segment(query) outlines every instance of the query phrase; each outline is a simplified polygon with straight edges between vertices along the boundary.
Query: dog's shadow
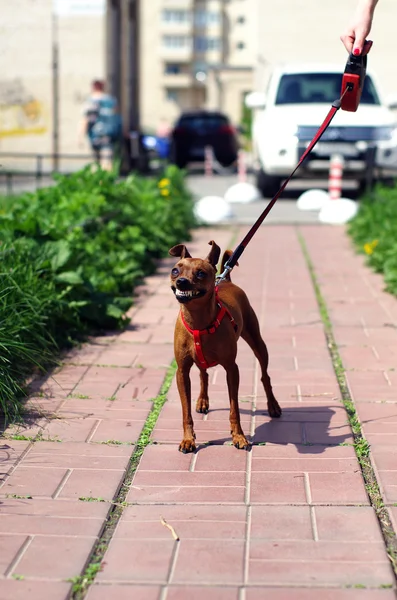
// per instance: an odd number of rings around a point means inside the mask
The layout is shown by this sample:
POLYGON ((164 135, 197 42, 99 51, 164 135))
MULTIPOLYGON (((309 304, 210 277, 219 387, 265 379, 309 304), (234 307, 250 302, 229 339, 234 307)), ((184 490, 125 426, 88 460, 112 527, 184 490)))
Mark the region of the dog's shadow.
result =
MULTIPOLYGON (((342 405, 334 406, 324 406, 305 404, 300 407, 290 407, 284 408, 281 418, 270 418, 266 410, 254 410, 241 407, 240 412, 243 430, 252 447, 269 444, 282 445, 295 445, 300 454, 319 454, 324 452, 326 448, 332 446, 349 445, 353 443, 353 437, 348 422, 347 412, 345 413, 342 405), (250 435, 250 423, 245 416, 255 417, 255 426, 253 435, 250 435)), ((226 419, 228 419, 229 408, 210 408, 209 419, 211 418, 211 413, 223 413, 226 419)), ((210 445, 231 444, 231 438, 212 439, 209 443, 210 445)), ((198 444, 200 449, 206 447, 200 445, 199 439, 198 444)))

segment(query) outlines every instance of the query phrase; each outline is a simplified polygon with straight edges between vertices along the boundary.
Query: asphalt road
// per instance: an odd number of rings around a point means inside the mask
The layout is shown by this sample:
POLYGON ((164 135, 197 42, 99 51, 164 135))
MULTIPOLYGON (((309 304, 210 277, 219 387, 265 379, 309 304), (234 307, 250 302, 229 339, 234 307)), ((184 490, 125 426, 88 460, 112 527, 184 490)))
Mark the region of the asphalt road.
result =
MULTIPOLYGON (((271 224, 318 223, 318 211, 303 211, 297 208, 297 200, 304 190, 316 188, 327 189, 327 180, 298 180, 289 183, 284 193, 278 200, 262 225, 271 224)), ((189 169, 187 182, 196 200, 208 196, 219 196, 223 197, 228 188, 238 182, 237 174, 216 174, 209 176, 204 175, 202 166, 189 169)), ((254 223, 269 202, 270 198, 258 200, 251 203, 231 203, 232 216, 222 221, 221 224, 243 224, 249 225, 254 223)), ((343 196, 354 199, 354 193, 356 186, 355 182, 349 181, 344 184, 343 196)), ((254 183, 254 176, 249 174, 247 178, 248 182, 254 183)))

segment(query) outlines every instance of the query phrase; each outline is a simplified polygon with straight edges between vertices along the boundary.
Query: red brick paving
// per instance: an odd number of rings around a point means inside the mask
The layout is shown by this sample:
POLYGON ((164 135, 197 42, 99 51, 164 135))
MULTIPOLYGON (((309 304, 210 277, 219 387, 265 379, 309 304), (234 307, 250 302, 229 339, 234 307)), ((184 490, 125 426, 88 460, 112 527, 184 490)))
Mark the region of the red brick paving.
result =
MULTIPOLYGON (((194 416, 199 450, 192 456, 176 452, 182 433, 179 397, 173 380, 168 396, 127 495, 128 503, 114 532, 99 573, 87 596, 87 600, 199 600, 258 600, 389 600, 395 597, 395 583, 375 513, 368 500, 329 353, 311 280, 294 227, 270 226, 259 230, 233 273, 233 279, 246 290, 256 311, 270 352, 270 369, 274 390, 285 412, 279 421, 270 420, 255 358, 244 342, 240 343, 238 362, 241 376, 240 399, 242 427, 255 444, 249 454, 230 446, 227 393, 223 369, 210 370, 210 413, 194 416), (172 526, 181 541, 175 541, 162 519, 172 526)), ((0 600, 20 599, 67 600, 72 585, 67 580, 80 574, 101 531, 129 464, 129 458, 173 357, 173 328, 178 308, 167 283, 170 260, 166 260, 157 273, 147 279, 130 312, 132 322, 124 333, 99 337, 68 356, 54 375, 43 380, 28 403, 35 414, 26 426, 10 428, 0 447, 1 472, 0 477, 0 600), (12 435, 31 437, 39 434, 39 441, 14 440, 12 435)), ((334 332, 363 431, 371 445, 371 457, 392 521, 397 522, 397 427, 397 376, 393 370, 397 353, 397 301, 383 292, 383 281, 366 268, 361 257, 355 255, 342 227, 301 227, 332 322, 334 332)), ((188 247, 192 254, 203 255, 211 237, 224 248, 230 246, 231 230, 199 231, 188 247)), ((192 372, 193 390, 197 390, 197 372, 192 372)))

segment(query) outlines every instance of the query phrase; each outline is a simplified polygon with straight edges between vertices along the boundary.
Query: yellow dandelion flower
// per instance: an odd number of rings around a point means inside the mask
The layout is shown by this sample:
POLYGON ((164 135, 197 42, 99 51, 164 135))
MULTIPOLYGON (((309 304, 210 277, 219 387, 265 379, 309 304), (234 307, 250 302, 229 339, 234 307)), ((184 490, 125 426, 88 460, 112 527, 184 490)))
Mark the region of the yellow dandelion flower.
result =
POLYGON ((374 251, 379 242, 378 240, 374 240, 371 242, 367 242, 369 243, 364 244, 364 250, 367 255, 371 255, 374 251))
POLYGON ((170 191, 168 189, 164 188, 160 190, 160 192, 162 196, 168 196, 170 195, 170 191))
POLYGON ((168 178, 164 178, 159 181, 158 186, 160 188, 164 188, 170 185, 170 180, 168 178))

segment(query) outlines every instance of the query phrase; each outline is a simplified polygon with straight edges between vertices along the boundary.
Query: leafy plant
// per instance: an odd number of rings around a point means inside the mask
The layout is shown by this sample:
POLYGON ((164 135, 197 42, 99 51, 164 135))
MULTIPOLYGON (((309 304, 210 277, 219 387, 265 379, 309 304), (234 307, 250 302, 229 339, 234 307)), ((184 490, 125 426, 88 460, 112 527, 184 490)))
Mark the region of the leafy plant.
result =
POLYGON ((131 303, 133 289, 144 276, 154 272, 159 258, 166 255, 169 247, 188 238, 190 229, 195 226, 192 198, 186 188, 182 172, 170 165, 160 178, 144 178, 134 175, 118 181, 115 174, 89 167, 69 176, 56 176, 57 185, 17 197, 0 199, 0 409, 9 421, 19 415, 19 404, 16 399, 22 395, 24 382, 33 371, 51 363, 61 348, 72 344, 89 333, 123 327, 127 322, 125 314, 131 303))
POLYGON ((377 186, 372 197, 363 197, 357 216, 349 223, 348 230, 359 252, 366 255, 368 265, 372 267, 375 271, 383 274, 386 285, 386 290, 397 296, 397 187, 377 186))

